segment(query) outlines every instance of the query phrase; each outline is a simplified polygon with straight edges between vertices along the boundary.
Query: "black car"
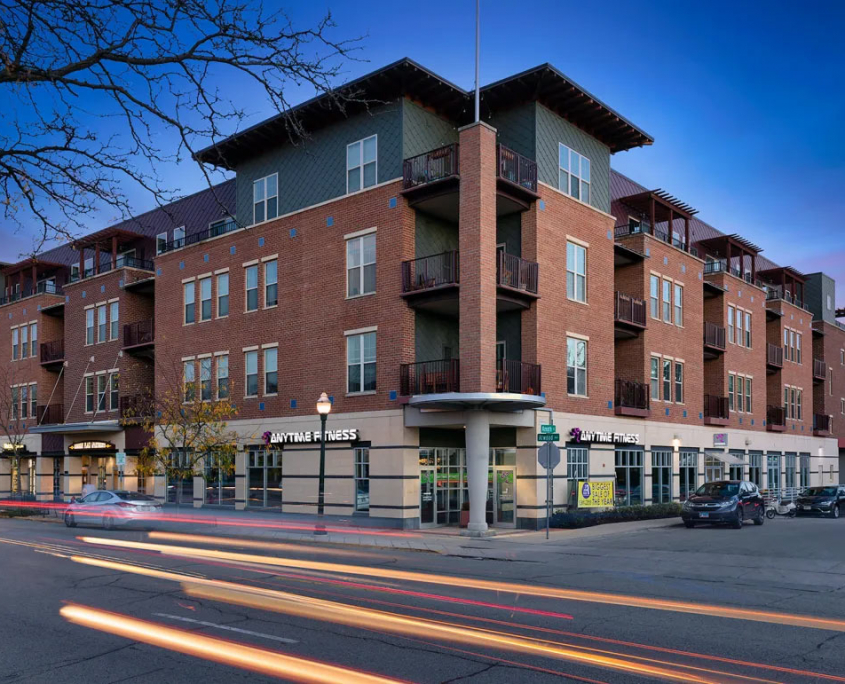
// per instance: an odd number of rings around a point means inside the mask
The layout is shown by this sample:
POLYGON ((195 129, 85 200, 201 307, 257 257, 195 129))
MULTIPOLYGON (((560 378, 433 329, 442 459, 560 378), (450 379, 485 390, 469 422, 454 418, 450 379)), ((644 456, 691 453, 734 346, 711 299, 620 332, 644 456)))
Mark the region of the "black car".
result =
POLYGON ((691 529, 697 523, 728 524, 737 529, 741 529, 745 520, 752 519, 755 525, 763 525, 765 517, 765 507, 763 498, 757 486, 753 482, 737 480, 727 480, 707 483, 698 488, 683 504, 681 516, 686 527, 691 529))
POLYGON ((798 514, 821 514, 835 518, 839 518, 845 505, 845 485, 827 485, 810 487, 802 491, 797 500, 798 514))

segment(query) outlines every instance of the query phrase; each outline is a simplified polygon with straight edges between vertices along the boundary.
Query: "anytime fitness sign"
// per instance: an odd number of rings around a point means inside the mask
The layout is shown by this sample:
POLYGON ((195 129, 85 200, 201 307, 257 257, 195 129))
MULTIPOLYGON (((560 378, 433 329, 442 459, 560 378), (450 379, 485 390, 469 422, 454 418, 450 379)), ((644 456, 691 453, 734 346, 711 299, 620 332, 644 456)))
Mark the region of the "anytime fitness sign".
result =
POLYGON ((621 444, 631 444, 636 445, 640 444, 640 435, 636 433, 625 433, 603 432, 585 431, 578 428, 571 428, 570 434, 574 441, 578 443, 583 442, 621 444))
MULTIPOLYGON (((264 442, 268 445, 298 443, 319 443, 321 440, 321 431, 289 432, 272 432, 268 431, 263 434, 264 442)), ((325 442, 352 442, 358 440, 358 429, 349 429, 327 430, 325 434, 325 442)))

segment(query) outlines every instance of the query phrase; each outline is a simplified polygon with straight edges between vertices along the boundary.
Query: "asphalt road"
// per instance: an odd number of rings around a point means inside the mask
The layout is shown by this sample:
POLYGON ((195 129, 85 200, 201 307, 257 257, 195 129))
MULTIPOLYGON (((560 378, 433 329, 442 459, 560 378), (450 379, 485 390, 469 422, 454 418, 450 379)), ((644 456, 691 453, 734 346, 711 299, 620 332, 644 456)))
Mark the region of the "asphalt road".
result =
POLYGON ((151 538, 146 532, 87 529, 16 519, 0 520, 0 682, 203 682, 252 682, 321 675, 324 681, 351 681, 362 671, 400 680, 419 682, 640 682, 644 681, 775 682, 845 681, 845 520, 780 519, 738 530, 673 526, 632 533, 575 538, 541 548, 513 543, 512 560, 477 560, 428 553, 291 544, 256 549, 257 540, 227 544, 219 539, 151 538), (327 662, 345 669, 321 674, 319 665, 327 662), (277 676, 248 671, 245 667, 261 667, 277 676), (164 554, 151 544, 179 547, 164 554), (215 641, 194 644, 196 634, 215 641), (197 656, 177 650, 205 649, 197 656), (244 652, 238 644, 261 649, 244 652))

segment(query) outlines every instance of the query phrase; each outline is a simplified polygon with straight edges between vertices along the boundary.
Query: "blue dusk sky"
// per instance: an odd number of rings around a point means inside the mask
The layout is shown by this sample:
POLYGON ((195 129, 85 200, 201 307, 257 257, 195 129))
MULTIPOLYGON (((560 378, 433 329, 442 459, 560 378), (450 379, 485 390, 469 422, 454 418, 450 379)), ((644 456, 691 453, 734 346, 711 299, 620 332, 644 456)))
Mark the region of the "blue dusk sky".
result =
MULTIPOLYGON (((800 7, 787 2, 643 2, 606 0, 602 2, 482 0, 481 83, 488 83, 548 61, 655 138, 654 145, 614 155, 611 165, 644 185, 664 189, 698 209, 700 217, 726 233, 738 232, 763 248, 768 259, 807 272, 823 270, 837 280, 839 306, 845 306, 845 50, 841 38, 845 33, 845 2, 810 2, 800 7)), ((382 0, 328 3, 317 1, 284 3, 295 24, 312 24, 329 8, 337 21, 336 37, 364 36, 356 62, 347 65, 344 80, 354 78, 406 55, 468 90, 474 85, 474 0, 429 0, 421 4, 382 0)), ((202 189, 204 181, 188 161, 175 168, 158 170, 185 194, 202 189)), ((0 222, 0 259, 10 261, 29 248, 30 238, 0 222)), ((251 98, 255 104, 250 124, 272 114, 270 106, 245 86, 241 105, 251 98)), ((152 209, 152 200, 134 188, 129 191, 136 211, 152 209)), ((92 218, 91 231, 109 225, 111 216, 92 218)), ((297 103, 314 92, 291 90, 291 99, 297 103)))

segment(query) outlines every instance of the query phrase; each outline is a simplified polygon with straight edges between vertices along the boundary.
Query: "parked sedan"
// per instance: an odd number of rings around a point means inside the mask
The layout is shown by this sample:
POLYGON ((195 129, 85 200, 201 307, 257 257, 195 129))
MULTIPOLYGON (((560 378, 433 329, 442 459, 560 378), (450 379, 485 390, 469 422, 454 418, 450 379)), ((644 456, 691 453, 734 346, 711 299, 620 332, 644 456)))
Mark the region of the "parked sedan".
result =
POLYGON ((706 483, 697 489, 683 504, 681 516, 686 527, 691 528, 700 523, 728 524, 737 529, 741 529, 745 520, 752 519, 755 525, 763 525, 765 518, 765 507, 763 498, 757 486, 750 481, 730 480, 706 483))
POLYGON ((64 522, 69 527, 74 527, 78 524, 102 525, 106 529, 134 524, 148 524, 162 513, 162 506, 155 498, 146 495, 127 491, 111 491, 101 490, 90 493, 78 500, 72 500, 64 515, 64 522))
POLYGON ((810 487, 802 491, 797 500, 798 514, 821 514, 835 518, 839 518, 841 514, 841 509, 845 508, 845 485, 830 485, 810 487))

